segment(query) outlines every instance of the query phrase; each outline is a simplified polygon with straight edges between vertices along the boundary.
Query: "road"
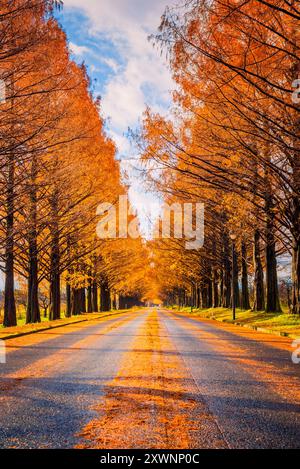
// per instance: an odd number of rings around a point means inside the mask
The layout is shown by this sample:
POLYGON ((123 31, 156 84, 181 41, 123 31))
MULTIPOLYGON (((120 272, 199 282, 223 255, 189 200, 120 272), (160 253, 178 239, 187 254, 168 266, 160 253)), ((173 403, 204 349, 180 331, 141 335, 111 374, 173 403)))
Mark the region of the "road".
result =
POLYGON ((190 317, 165 311, 143 310, 132 313, 110 316, 97 320, 43 332, 7 341, 7 363, 0 365, 0 385, 0 448, 161 448, 174 449, 187 448, 300 448, 300 366, 291 362, 292 346, 288 339, 260 333, 243 328, 190 317))

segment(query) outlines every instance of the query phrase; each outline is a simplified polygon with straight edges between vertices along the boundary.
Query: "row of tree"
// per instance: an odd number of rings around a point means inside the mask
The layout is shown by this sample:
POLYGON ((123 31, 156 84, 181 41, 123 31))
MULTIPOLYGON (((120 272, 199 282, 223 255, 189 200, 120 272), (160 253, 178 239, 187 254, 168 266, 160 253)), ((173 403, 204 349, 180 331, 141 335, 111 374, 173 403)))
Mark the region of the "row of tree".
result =
POLYGON ((0 2, 0 74, 2 94, 0 108, 0 267, 5 277, 4 300, 4 326, 13 326, 17 324, 15 293, 17 277, 18 284, 25 283, 27 290, 27 323, 40 321, 40 305, 45 291, 49 291, 50 319, 60 319, 62 288, 66 293, 66 315, 77 314, 86 311, 110 310, 111 300, 116 294, 123 296, 142 295, 142 282, 139 276, 143 247, 141 240, 103 241, 96 236, 96 208, 102 202, 117 204, 120 195, 125 194, 114 144, 105 134, 103 120, 100 114, 100 100, 93 97, 85 67, 76 65, 70 58, 66 36, 53 16, 54 9, 62 6, 60 2, 48 0, 5 0, 0 2), (137 275, 130 278, 129 272, 134 265, 137 275), (130 265, 123 260, 130 259, 130 265))
POLYGON ((174 115, 169 120, 147 109, 137 140, 145 161, 147 178, 157 190, 165 194, 167 203, 205 202, 205 243, 202 249, 195 251, 186 251, 184 239, 173 239, 154 243, 153 250, 156 254, 157 272, 156 282, 166 302, 185 303, 189 291, 189 302, 198 306, 230 306, 234 294, 236 304, 247 310, 250 306, 249 286, 251 282, 252 309, 276 312, 281 310, 278 283, 278 255, 282 264, 290 261, 291 282, 290 311, 300 315, 300 106, 295 87, 299 87, 300 69, 299 43, 300 25, 299 2, 280 0, 265 1, 259 0, 194 0, 184 2, 179 8, 166 10, 161 23, 160 30, 154 41, 167 50, 171 68, 177 87, 174 97, 174 115), (237 236, 237 254, 232 261, 231 236, 237 236))

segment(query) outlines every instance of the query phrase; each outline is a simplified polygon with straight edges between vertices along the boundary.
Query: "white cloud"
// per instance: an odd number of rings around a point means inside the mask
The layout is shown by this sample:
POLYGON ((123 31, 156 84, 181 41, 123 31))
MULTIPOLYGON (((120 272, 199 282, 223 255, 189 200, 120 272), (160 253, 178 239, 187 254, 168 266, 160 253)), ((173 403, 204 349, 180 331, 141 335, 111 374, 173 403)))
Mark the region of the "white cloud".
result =
MULTIPOLYGON (((131 176, 130 196, 134 205, 138 210, 144 231, 151 232, 149 221, 159 213, 159 200, 150 195, 146 194, 134 168, 135 163, 130 160, 137 155, 130 155, 130 145, 128 140, 124 135, 129 127, 135 128, 145 109, 145 105, 149 105, 157 112, 166 112, 170 98, 169 93, 174 87, 170 72, 159 52, 147 39, 149 35, 156 32, 165 8, 172 0, 84 0, 64 0, 65 8, 76 7, 86 15, 90 21, 89 30, 87 34, 89 41, 105 40, 112 44, 115 52, 111 58, 99 57, 94 67, 99 66, 99 62, 106 63, 113 71, 101 93, 102 97, 102 109, 105 117, 109 117, 109 133, 116 143, 121 155, 130 158, 121 165, 131 176), (121 57, 121 64, 116 61, 115 57, 121 57)), ((85 52, 81 47, 77 45, 77 52, 85 52)), ((95 51, 90 51, 93 56, 95 51)))
POLYGON ((89 66, 89 71, 90 69, 91 73, 99 72, 100 70, 98 67, 93 64, 89 66))
POLYGON ((119 71, 120 67, 118 63, 114 59, 110 58, 105 58, 101 60, 112 69, 114 73, 117 73, 119 71))
POLYGON ((112 0, 84 0, 64 0, 65 7, 78 7, 89 17, 91 23, 90 34, 104 38, 112 42, 116 50, 125 64, 121 70, 114 58, 102 59, 115 73, 109 81, 102 95, 102 105, 104 113, 111 118, 111 124, 114 130, 122 133, 127 130, 128 126, 135 126, 145 108, 145 104, 152 104, 143 88, 144 84, 156 89, 154 102, 158 103, 167 99, 169 90, 174 87, 169 71, 159 53, 147 39, 148 35, 156 31, 165 7, 169 2, 165 0, 112 0))
POLYGON ((110 130, 110 136, 116 145, 120 153, 122 153, 122 152, 126 154, 129 153, 130 149, 130 145, 129 141, 124 135, 117 132, 111 129, 110 130))
POLYGON ((71 42, 69 44, 70 51, 76 56, 82 57, 83 56, 88 53, 89 53, 89 48, 85 46, 80 46, 75 44, 71 42))
POLYGON ((151 194, 143 193, 139 190, 138 190, 133 186, 131 186, 129 192, 130 199, 134 202, 134 206, 137 211, 141 224, 141 229, 143 233, 146 237, 150 237, 153 232, 156 220, 158 219, 161 213, 161 203, 159 199, 153 197, 151 194))

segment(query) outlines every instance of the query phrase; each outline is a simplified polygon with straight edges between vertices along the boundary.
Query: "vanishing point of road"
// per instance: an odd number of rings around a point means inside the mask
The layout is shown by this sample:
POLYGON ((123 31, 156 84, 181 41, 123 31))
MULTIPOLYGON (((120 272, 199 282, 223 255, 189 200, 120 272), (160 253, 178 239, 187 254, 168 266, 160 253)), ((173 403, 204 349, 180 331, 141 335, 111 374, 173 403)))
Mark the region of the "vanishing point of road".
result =
POLYGON ((0 365, 0 448, 92 448, 103 449, 162 448, 171 449, 194 448, 300 448, 300 365, 293 364, 291 359, 292 347, 289 339, 261 333, 236 326, 223 324, 162 310, 145 310, 112 315, 105 318, 62 327, 6 341, 8 363, 0 365))

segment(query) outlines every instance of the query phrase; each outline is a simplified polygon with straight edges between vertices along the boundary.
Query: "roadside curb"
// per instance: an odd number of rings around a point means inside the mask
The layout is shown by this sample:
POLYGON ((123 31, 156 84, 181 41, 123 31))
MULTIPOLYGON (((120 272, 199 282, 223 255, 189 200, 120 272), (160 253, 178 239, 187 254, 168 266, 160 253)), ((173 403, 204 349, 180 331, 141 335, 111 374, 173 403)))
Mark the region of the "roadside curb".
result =
POLYGON ((53 324, 55 325, 45 327, 30 331, 22 332, 15 334, 7 335, 3 337, 1 337, 1 332, 0 335, 0 340, 4 340, 4 341, 16 338, 27 336, 33 334, 63 327, 81 323, 90 321, 94 320, 98 320, 103 318, 117 315, 122 314, 124 314, 124 312, 120 313, 116 313, 108 314, 100 316, 96 316, 92 318, 83 318, 75 321, 63 323, 64 324, 53 324))
POLYGON ((292 339, 295 339, 299 337, 299 335, 294 334, 283 331, 278 331, 271 329, 261 327, 257 326, 244 324, 239 322, 230 322, 226 320, 222 319, 202 317, 199 316, 200 319, 207 319, 212 320, 217 322, 221 322, 225 324, 239 326, 239 327, 243 327, 247 329, 269 334, 292 339))
POLYGON ((234 321, 229 321, 225 319, 220 319, 213 317, 191 316, 188 317, 195 318, 196 320, 196 318, 204 320, 212 320, 218 322, 225 323, 223 324, 233 325, 246 328, 247 329, 252 330, 263 333, 267 333, 268 334, 291 339, 295 339, 299 338, 299 335, 283 331, 278 331, 271 329, 253 325, 245 324, 241 323, 237 321, 233 322, 234 321))
POLYGON ((288 338, 295 339, 299 337, 299 336, 294 334, 283 331, 278 331, 271 329, 258 326, 250 325, 241 323, 237 321, 233 322, 229 322, 229 321, 223 319, 211 318, 205 318, 207 319, 211 319, 215 321, 220 322, 227 324, 239 326, 248 329, 260 332, 278 336, 288 338))

